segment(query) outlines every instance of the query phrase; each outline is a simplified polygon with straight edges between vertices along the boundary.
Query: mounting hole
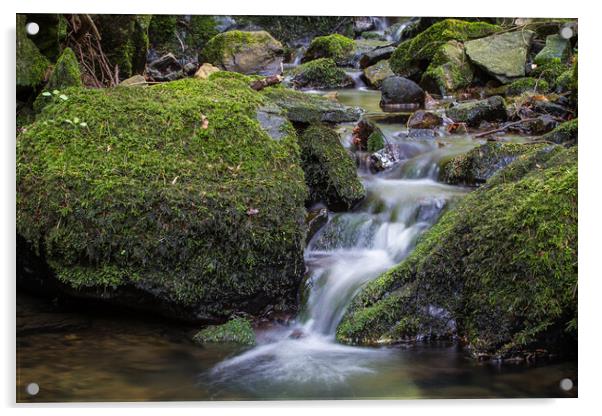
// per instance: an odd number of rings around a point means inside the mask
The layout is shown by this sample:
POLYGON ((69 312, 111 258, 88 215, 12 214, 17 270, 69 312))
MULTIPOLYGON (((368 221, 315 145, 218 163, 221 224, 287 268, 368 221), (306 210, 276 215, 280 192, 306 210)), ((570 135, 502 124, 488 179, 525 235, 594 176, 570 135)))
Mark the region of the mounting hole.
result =
POLYGON ((26 24, 26 32, 30 35, 35 35, 39 33, 40 28, 38 24, 34 22, 30 22, 26 24))
POLYGON ((565 378, 560 381, 560 388, 565 391, 569 391, 572 390, 573 386, 573 382, 572 380, 568 378, 565 378))
POLYGON ((573 37, 573 29, 569 26, 564 26, 560 31, 560 35, 563 39, 567 39, 567 40, 573 37))
POLYGON ((34 396, 38 394, 40 389, 38 384, 36 383, 29 383, 26 387, 26 391, 29 395, 34 396))

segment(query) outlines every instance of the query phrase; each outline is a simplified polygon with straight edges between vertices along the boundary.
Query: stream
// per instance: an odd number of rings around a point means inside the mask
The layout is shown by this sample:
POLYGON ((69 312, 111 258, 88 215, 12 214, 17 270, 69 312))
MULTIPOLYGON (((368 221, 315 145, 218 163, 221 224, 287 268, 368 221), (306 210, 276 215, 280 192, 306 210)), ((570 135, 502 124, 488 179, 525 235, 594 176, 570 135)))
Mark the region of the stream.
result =
MULTIPOLYGON (((351 212, 330 213, 328 222, 310 241, 304 254, 308 273, 302 310, 295 320, 257 330, 257 346, 249 349, 234 345, 196 346, 189 341, 188 330, 167 322, 150 322, 139 317, 117 320, 91 314, 65 312, 60 316, 67 321, 67 331, 23 334, 17 337, 17 398, 24 401, 235 400, 312 399, 537 397, 575 397, 578 389, 565 392, 558 387, 560 380, 567 377, 576 380, 577 362, 513 365, 475 362, 453 342, 422 343, 385 347, 356 347, 341 345, 335 341, 335 331, 350 301, 362 286, 404 259, 412 250, 418 237, 436 222, 445 208, 466 193, 468 189, 437 183, 438 163, 443 157, 468 151, 480 143, 469 136, 414 137, 403 124, 381 123, 379 127, 389 143, 396 144, 402 157, 392 168, 374 175, 361 163, 357 170, 367 191, 367 198, 351 212), (41 385, 38 396, 26 396, 25 387, 30 381, 41 385)), ((369 114, 379 114, 380 91, 357 88, 338 91, 337 99, 344 104, 363 107, 369 114)), ((338 126, 342 145, 350 148, 353 123, 338 126)), ((509 140, 523 141, 528 139, 510 136, 509 140)))

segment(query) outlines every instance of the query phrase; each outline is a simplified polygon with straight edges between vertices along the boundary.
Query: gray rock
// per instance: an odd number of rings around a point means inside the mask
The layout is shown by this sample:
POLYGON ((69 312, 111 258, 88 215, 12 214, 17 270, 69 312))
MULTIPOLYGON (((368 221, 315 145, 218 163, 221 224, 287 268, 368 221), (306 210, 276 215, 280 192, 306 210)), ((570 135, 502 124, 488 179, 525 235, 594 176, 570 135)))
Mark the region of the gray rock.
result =
POLYGON ((360 56, 359 62, 360 68, 365 68, 374 64, 384 59, 388 59, 395 50, 395 47, 391 45, 386 46, 377 48, 366 52, 360 56))
POLYGON ((495 96, 482 100, 460 103, 446 110, 446 115, 455 122, 461 122, 470 127, 478 127, 482 121, 487 121, 491 122, 498 121, 507 121, 507 113, 505 103, 503 98, 499 96, 495 96))
POLYGON ((283 114, 283 110, 274 105, 266 105, 268 106, 263 106, 257 109, 256 117, 262 129, 267 132, 272 139, 278 141, 286 135, 282 128, 287 124, 287 119, 283 114))
POLYGON ((571 48, 569 40, 563 38, 557 34, 546 36, 546 46, 534 57, 534 63, 541 65, 556 59, 565 60, 570 56, 571 48))
POLYGON ((366 81, 369 85, 379 89, 384 80, 395 75, 392 71, 389 64, 389 60, 382 60, 377 63, 368 67, 363 70, 363 74, 366 81))
POLYGON ((425 94, 423 90, 414 82, 406 78, 398 76, 392 76, 383 81, 380 89, 382 94, 380 104, 381 108, 403 105, 415 105, 418 107, 424 107, 425 94))
POLYGON ((318 232, 328 221, 328 209, 324 207, 311 210, 307 213, 306 218, 307 232, 306 241, 308 244, 311 240, 318 232))
POLYGON ((525 66, 528 52, 530 47, 534 32, 526 30, 521 31, 496 34, 483 38, 469 41, 465 43, 466 53, 472 62, 483 68, 487 72, 503 83, 508 83, 514 78, 525 76, 525 66))
POLYGON ((168 53, 153 61, 147 66, 147 74, 156 81, 171 81, 185 77, 184 76, 183 67, 172 53, 168 53))

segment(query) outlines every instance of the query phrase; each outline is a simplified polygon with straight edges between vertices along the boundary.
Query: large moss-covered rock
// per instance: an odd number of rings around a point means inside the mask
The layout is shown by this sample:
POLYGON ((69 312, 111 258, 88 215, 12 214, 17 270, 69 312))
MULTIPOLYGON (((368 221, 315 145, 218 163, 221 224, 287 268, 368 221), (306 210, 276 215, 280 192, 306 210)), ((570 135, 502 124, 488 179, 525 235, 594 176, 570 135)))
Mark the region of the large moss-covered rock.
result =
POLYGON ((363 70, 363 74, 368 84, 376 88, 380 88, 381 85, 384 80, 395 75, 392 71, 388 60, 381 60, 375 64, 367 67, 363 70))
POLYGON ((546 36, 546 45, 534 58, 534 63, 540 65, 544 64, 554 59, 558 59, 566 61, 570 55, 571 51, 571 46, 569 40, 563 38, 558 34, 546 36))
POLYGON ((462 122, 471 127, 478 127, 482 121, 494 122, 497 121, 504 121, 508 118, 504 99, 499 96, 494 96, 487 99, 460 103, 446 110, 446 115, 456 122, 462 122))
POLYGON ((42 55, 34 43, 28 36, 25 29, 26 15, 17 15, 16 40, 16 84, 17 88, 23 87, 28 88, 36 87, 45 79, 45 75, 50 63, 46 57, 42 55))
POLYGON ((250 32, 235 30, 218 34, 210 39, 203 49, 200 57, 203 62, 207 62, 226 70, 247 74, 267 75, 281 74, 282 66, 284 50, 282 44, 271 36, 268 32, 262 31, 250 32))
POLYGON ((353 79, 342 69, 336 66, 336 63, 331 58, 320 58, 300 65, 292 70, 291 74, 293 85, 298 88, 313 88, 318 89, 341 88, 352 87, 354 83, 353 79))
POLYGON ((148 33, 148 29, 151 19, 151 15, 134 15, 122 14, 116 15, 100 14, 93 16, 94 21, 100 33, 102 48, 112 66, 117 65, 119 72, 119 79, 123 80, 130 77, 135 74, 141 74, 144 70, 149 46, 148 33))
POLYGON ((285 88, 275 87, 263 89, 262 94, 267 97, 274 103, 283 109, 287 118, 294 123, 301 123, 306 124, 322 122, 327 123, 337 123, 357 121, 363 112, 359 107, 350 107, 314 94, 310 94, 285 88))
POLYGON ((491 178, 487 185, 469 194, 454 208, 446 212, 437 224, 420 239, 415 250, 406 260, 368 284, 353 301, 337 330, 337 340, 348 343, 371 344, 435 338, 457 335, 475 357, 512 357, 544 350, 553 353, 576 352, 577 319, 577 148, 566 150, 558 145, 554 150, 534 152, 519 158, 491 178))
MULTIPOLYGON (((217 72, 207 80, 188 79, 144 88, 82 89, 73 88, 62 91, 65 97, 52 96, 33 124, 17 138, 17 233, 47 264, 66 292, 76 296, 97 298, 191 320, 222 320, 236 311, 254 313, 268 305, 293 304, 303 272, 304 202, 307 196, 296 133, 287 120, 280 126, 281 138, 275 139, 262 129, 257 118, 258 108, 269 103, 267 98, 249 88, 250 79, 237 73, 217 72)), ((49 277, 38 275, 43 284, 49 277)))
POLYGON ((508 83, 514 78, 525 76, 525 68, 527 56, 530 48, 534 32, 527 30, 511 32, 496 34, 483 38, 469 41, 465 43, 466 53, 472 62, 479 66, 503 83, 508 83))
POLYGON ((317 37, 312 40, 303 58, 303 62, 305 62, 320 58, 330 58, 339 64, 343 64, 349 61, 350 57, 353 53, 355 48, 355 42, 351 39, 345 36, 338 34, 332 34, 330 35, 317 37))
POLYGON ((75 87, 82 86, 81 73, 77 59, 72 49, 67 47, 60 56, 55 65, 51 73, 45 89, 54 90, 56 89, 61 90, 68 87, 75 87))
POLYGON ((306 129, 300 139, 300 145, 302 153, 302 163, 306 182, 310 190, 310 204, 316 202, 324 202, 331 210, 344 211, 349 209, 365 197, 365 190, 357 175, 356 167, 353 160, 341 144, 337 132, 325 126, 313 125, 306 129))
POLYGON ((213 343, 235 343, 245 345, 254 345, 256 340, 254 331, 249 321, 243 318, 235 318, 221 325, 210 326, 196 333, 193 338, 193 342, 203 345, 213 343))
POLYGON ((416 36, 401 43, 392 55, 390 59, 391 69, 398 74, 407 77, 412 77, 428 66, 434 56, 442 45, 451 40, 465 41, 486 36, 500 30, 499 26, 483 22, 469 22, 453 19, 447 19, 434 24, 427 29, 416 36))
POLYGON ((429 91, 443 95, 447 95, 459 89, 470 85, 473 79, 473 69, 465 53, 463 45, 459 41, 452 40, 441 46, 434 56, 429 66, 422 77, 421 84, 429 91))

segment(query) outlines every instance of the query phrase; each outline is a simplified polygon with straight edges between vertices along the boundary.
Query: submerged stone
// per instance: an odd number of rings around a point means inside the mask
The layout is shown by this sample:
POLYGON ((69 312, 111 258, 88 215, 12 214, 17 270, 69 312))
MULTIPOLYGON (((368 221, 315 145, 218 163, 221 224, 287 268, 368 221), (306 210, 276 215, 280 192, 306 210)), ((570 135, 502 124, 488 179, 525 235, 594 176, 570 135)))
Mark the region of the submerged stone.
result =
POLYGON ((407 123, 408 128, 421 129, 431 129, 439 126, 443 123, 443 119, 438 115, 432 112, 420 110, 413 113, 410 117, 407 123))
POLYGON ((244 345, 254 345, 256 341, 255 334, 249 320, 242 318, 235 318, 222 325, 210 326, 196 333, 193 338, 194 342, 201 345, 211 343, 236 343, 244 345))
POLYGON ((418 108, 424 106, 425 94, 423 90, 414 82, 406 78, 398 76, 392 76, 383 81, 380 88, 381 92, 381 97, 380 104, 381 108, 386 106, 397 105, 414 105, 418 108))

